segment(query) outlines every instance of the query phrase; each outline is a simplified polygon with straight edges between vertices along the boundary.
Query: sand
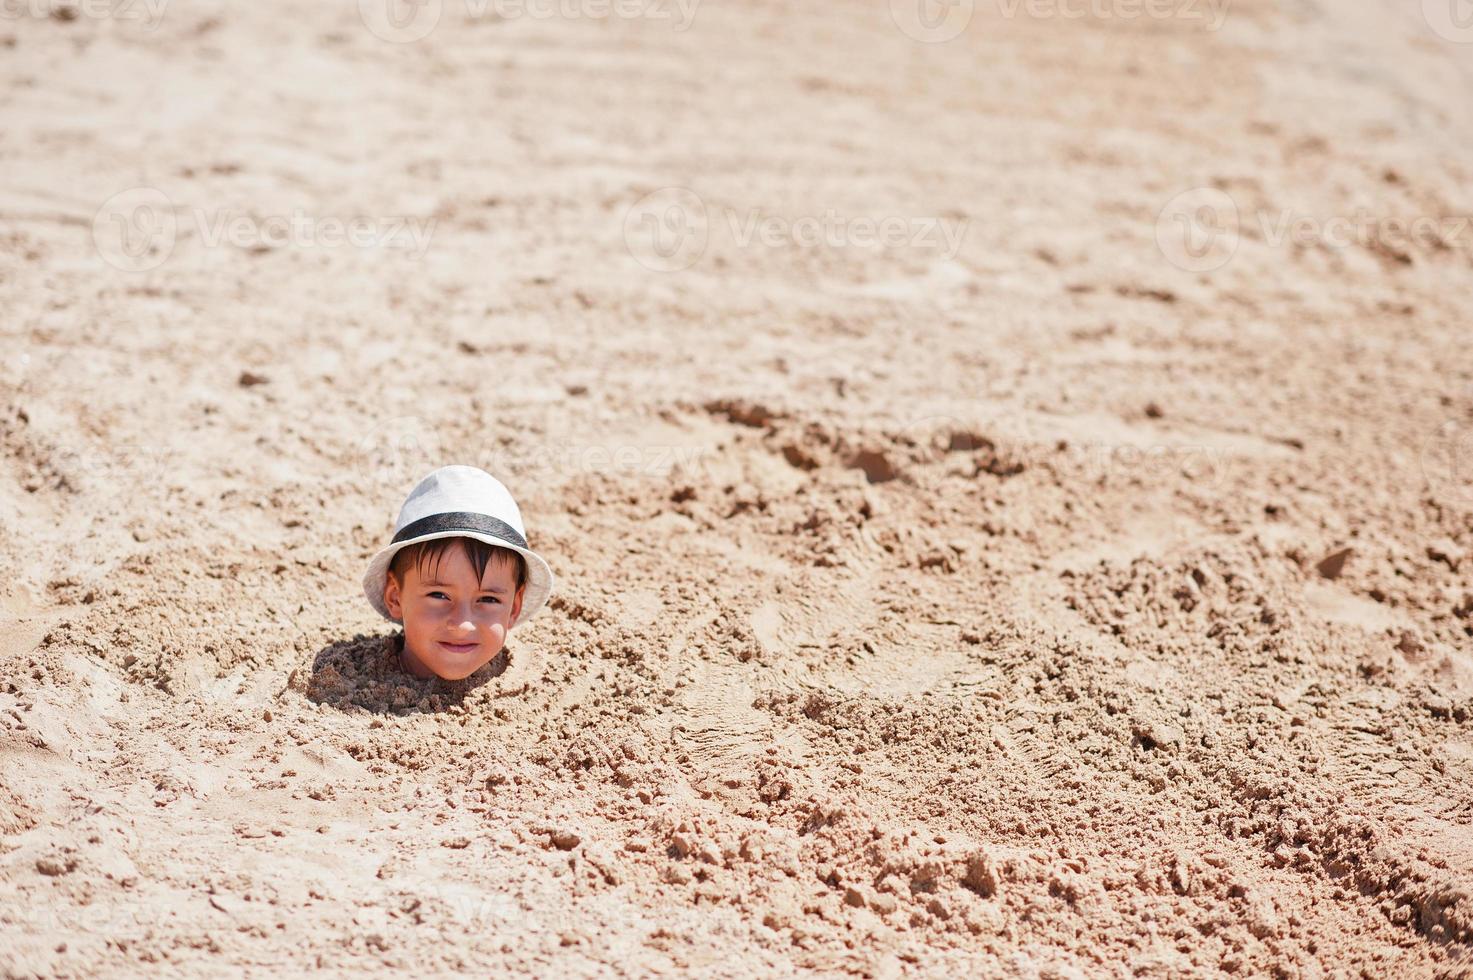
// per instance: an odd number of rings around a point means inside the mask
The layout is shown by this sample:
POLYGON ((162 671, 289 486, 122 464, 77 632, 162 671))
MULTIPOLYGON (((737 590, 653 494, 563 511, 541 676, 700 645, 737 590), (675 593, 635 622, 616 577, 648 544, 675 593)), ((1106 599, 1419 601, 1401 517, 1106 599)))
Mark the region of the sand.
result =
POLYGON ((0 18, 0 782, 0 964, 6 976, 349 972, 562 974, 1429 977, 1473 971, 1473 229, 1473 46, 1415 4, 1235 3, 1178 5, 1172 18, 1114 16, 1130 5, 964 4, 924 22, 900 2, 665 4, 640 16, 553 16, 446 0, 432 29, 346 4, 204 3, 51 9, 36 0, 0 18), (547 609, 511 635, 507 660, 458 683, 407 680, 387 660, 394 631, 366 605, 357 581, 412 483, 445 462, 484 466, 509 484, 559 586, 547 609))

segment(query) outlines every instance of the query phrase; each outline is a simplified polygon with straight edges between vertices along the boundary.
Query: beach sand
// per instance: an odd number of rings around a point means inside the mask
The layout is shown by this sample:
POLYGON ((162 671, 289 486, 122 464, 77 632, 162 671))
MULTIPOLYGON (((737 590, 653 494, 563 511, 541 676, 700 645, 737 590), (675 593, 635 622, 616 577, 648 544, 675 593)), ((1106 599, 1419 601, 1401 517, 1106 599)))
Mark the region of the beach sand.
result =
POLYGON ((33 0, 0 19, 0 782, 0 966, 6 976, 345 972, 584 974, 1420 977, 1469 975, 1473 928, 1473 180, 1473 51, 1408 4, 1176 4, 1169 18, 968 1, 923 19, 897 2, 659 4, 608 17, 444 0, 392 21, 372 4, 202 3, 54 11, 33 0), (510 637, 510 666, 455 683, 409 681, 384 660, 393 629, 367 606, 358 581, 413 483, 447 462, 483 466, 508 484, 559 585, 548 607, 510 637))

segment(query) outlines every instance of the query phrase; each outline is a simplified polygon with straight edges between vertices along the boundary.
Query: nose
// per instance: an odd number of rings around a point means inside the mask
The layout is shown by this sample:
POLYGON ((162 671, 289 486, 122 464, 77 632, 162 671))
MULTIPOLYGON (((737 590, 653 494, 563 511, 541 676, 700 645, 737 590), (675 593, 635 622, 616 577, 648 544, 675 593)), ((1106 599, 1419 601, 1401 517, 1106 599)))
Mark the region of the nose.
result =
POLYGON ((460 603, 452 610, 450 626, 453 632, 460 633, 473 633, 476 628, 473 612, 473 605, 465 603, 460 603))

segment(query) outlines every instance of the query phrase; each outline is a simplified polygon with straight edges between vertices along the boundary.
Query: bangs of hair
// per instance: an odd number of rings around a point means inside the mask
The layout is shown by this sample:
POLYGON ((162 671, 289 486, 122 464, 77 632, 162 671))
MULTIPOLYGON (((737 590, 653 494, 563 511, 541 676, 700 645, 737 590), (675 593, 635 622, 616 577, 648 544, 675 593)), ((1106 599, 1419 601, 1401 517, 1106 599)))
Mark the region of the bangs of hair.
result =
POLYGON ((443 558, 454 545, 462 548, 473 567, 478 582, 483 581, 486 568, 493 563, 499 565, 506 562, 514 562, 516 569, 516 587, 521 589, 527 582, 527 568, 524 556, 511 549, 489 544, 481 540, 467 537, 450 537, 430 540, 405 547, 395 554, 388 572, 403 586, 404 572, 412 562, 423 577, 427 563, 430 567, 430 573, 435 574, 443 558))

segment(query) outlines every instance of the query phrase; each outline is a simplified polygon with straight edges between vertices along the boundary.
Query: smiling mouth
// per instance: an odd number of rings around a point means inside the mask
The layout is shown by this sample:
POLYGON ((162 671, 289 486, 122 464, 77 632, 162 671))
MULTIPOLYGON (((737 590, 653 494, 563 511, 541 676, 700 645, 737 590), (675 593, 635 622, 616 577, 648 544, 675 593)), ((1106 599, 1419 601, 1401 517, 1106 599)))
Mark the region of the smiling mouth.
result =
POLYGON ((465 653, 474 649, 479 645, 476 643, 456 644, 443 641, 439 641, 441 646, 452 652, 459 653, 465 653))

